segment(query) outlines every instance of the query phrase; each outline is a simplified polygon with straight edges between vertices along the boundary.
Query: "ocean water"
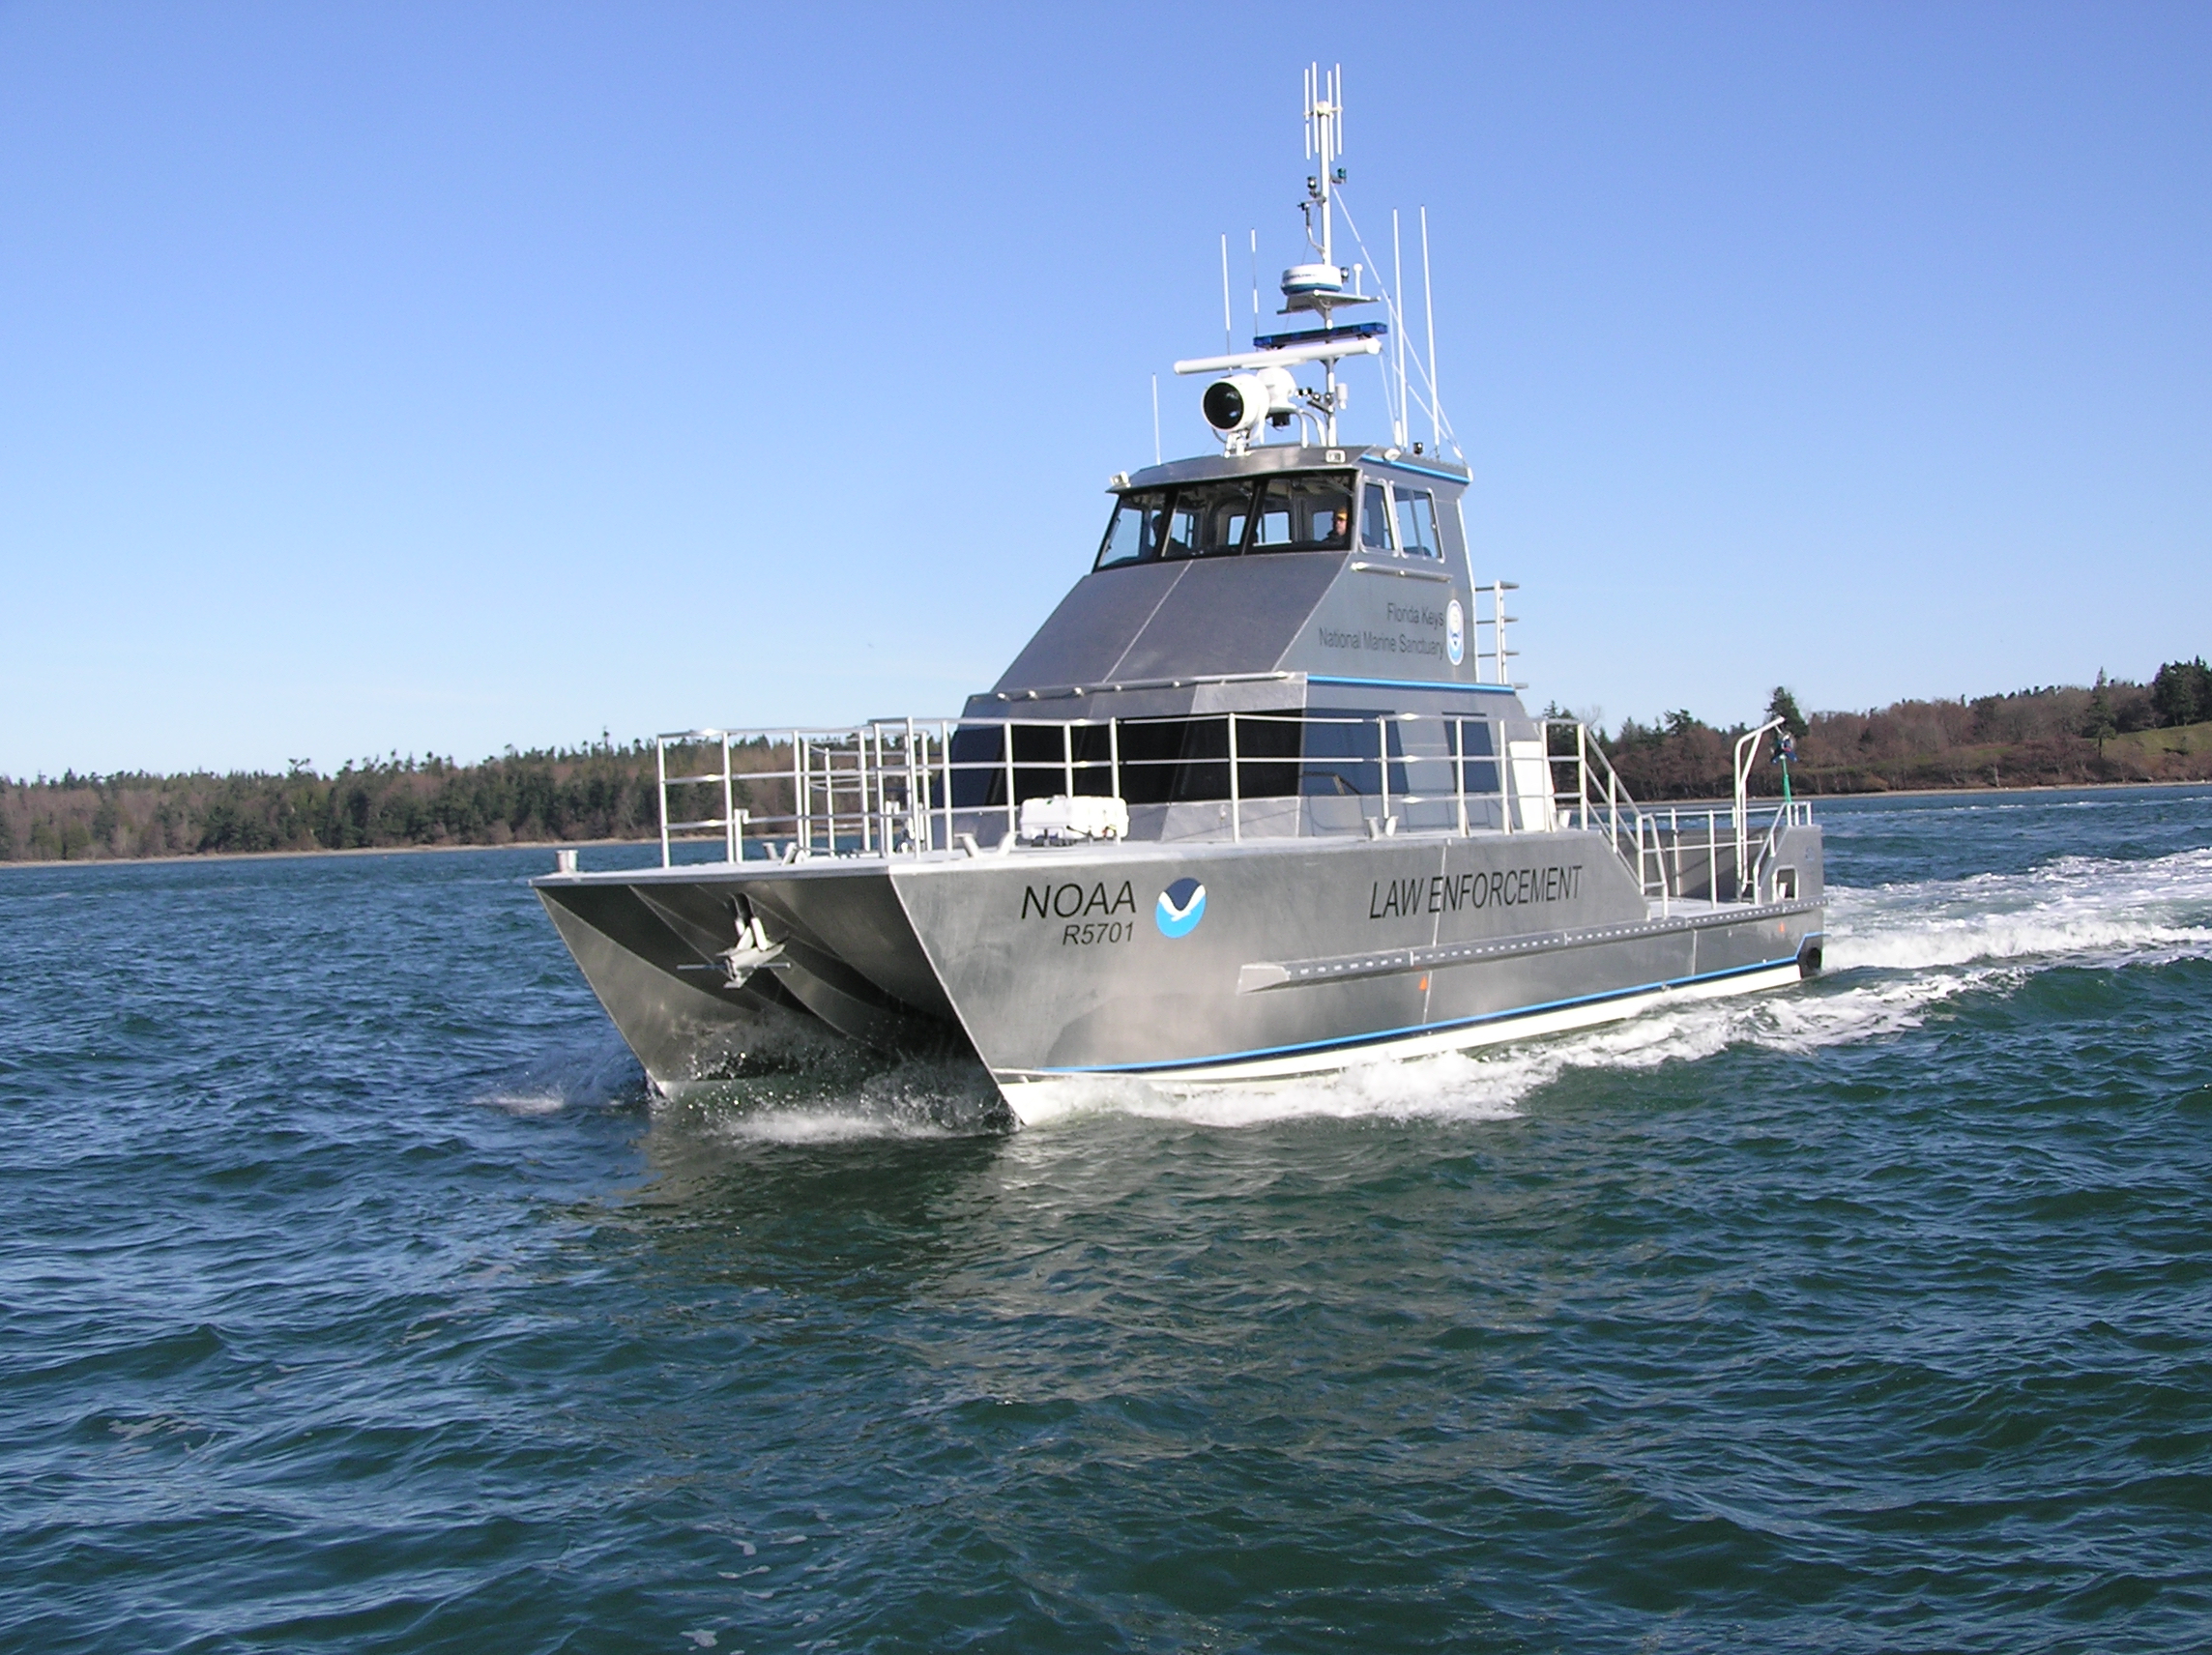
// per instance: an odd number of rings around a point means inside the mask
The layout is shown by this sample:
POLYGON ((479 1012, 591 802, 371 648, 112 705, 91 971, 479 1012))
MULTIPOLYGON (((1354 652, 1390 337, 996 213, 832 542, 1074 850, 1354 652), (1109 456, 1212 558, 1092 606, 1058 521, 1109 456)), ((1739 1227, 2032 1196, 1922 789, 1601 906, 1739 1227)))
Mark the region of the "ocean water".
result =
POLYGON ((544 851, 0 870, 0 1646, 10 1650, 2103 1650, 2212 1645, 2212 789, 1858 801, 1830 805, 1831 973, 1812 986, 1523 1047, 1196 1101, 1126 1090, 1035 1129, 1007 1131, 973 1074, 896 1072, 853 1089, 655 1103, 522 884, 544 851))

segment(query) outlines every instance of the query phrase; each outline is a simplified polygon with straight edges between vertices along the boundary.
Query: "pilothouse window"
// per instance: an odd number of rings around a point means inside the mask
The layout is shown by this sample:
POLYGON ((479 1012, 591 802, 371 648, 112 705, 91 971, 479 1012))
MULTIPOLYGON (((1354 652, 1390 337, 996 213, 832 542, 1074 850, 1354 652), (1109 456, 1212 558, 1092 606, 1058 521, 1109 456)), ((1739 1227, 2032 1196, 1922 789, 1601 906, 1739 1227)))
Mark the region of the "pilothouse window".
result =
POLYGON ((1186 485, 1175 491, 1162 556, 1171 559, 1237 554, 1241 549, 1251 507, 1252 485, 1249 481, 1186 485))
POLYGON ((1103 568, 1158 557, 1158 541, 1167 501, 1166 491, 1149 491, 1122 495, 1111 519, 1094 567, 1103 568))
POLYGON ((1385 489, 1381 483, 1369 482, 1363 486, 1361 508, 1361 545, 1363 549, 1383 552, 1390 551, 1389 513, 1385 489))
POLYGON ((1268 480, 1263 488, 1251 551, 1349 550, 1353 501, 1350 479, 1341 475, 1291 475, 1268 480))
POLYGON ((1393 483, 1400 545, 1406 556, 1441 557, 1432 494, 1427 491, 1412 489, 1393 483))
MULTIPOLYGON (((1351 474, 1282 475, 1265 481, 1228 480, 1187 484, 1172 489, 1134 491, 1121 495, 1093 567, 1100 569, 1151 561, 1237 555, 1246 551, 1348 550, 1352 544, 1354 487, 1351 474)), ((1369 485, 1364 511, 1363 542, 1381 550, 1388 547, 1388 516, 1381 487, 1369 485)))

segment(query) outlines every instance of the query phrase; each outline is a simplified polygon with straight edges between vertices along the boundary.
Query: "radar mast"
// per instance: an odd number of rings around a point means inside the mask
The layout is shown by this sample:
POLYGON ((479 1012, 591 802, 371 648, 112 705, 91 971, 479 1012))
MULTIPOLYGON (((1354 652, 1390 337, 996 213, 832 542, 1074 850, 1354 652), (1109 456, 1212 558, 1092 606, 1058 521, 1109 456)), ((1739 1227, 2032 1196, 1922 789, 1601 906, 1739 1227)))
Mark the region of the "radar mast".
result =
POLYGON ((1322 326, 1255 337, 1252 351, 1176 362, 1177 374, 1228 373, 1206 390, 1202 402, 1205 416, 1231 454, 1243 452, 1267 427, 1283 428, 1294 420, 1316 421, 1322 443, 1333 447, 1340 443, 1338 418, 1348 404, 1348 389, 1338 381, 1337 363, 1346 357, 1379 355, 1389 325, 1382 320, 1338 326, 1333 317, 1336 309, 1378 303, 1382 296, 1360 292, 1359 266, 1349 272, 1336 263, 1333 250, 1335 191, 1348 177, 1342 163, 1344 106, 1342 66, 1324 72, 1315 63, 1303 77, 1305 159, 1318 164, 1306 181, 1306 198, 1301 204, 1306 243, 1317 258, 1291 266, 1281 274, 1282 315, 1317 314, 1322 326), (1310 363, 1321 363, 1324 382, 1319 390, 1298 388, 1290 369, 1310 363))

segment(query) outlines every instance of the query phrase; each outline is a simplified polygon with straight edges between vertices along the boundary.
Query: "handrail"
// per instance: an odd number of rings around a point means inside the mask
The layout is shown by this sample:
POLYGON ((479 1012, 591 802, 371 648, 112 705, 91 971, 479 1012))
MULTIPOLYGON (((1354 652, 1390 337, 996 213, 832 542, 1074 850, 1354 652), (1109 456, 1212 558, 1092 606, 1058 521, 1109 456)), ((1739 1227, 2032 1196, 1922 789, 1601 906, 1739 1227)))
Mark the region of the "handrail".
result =
POLYGON ((1756 758, 1760 742, 1768 733, 1783 727, 1786 721, 1780 717, 1774 717, 1738 739, 1735 744, 1733 764, 1733 820, 1736 847, 1736 864, 1739 870, 1745 869, 1748 853, 1748 776, 1756 758))
POLYGON ((1678 806, 1658 815, 1636 802, 1586 725, 1573 719, 1471 719, 1463 713, 1329 714, 1289 710, 1070 719, 1004 716, 880 720, 837 729, 689 730, 655 737, 662 866, 672 865, 677 838, 714 833, 728 861, 1010 850, 1023 831, 1022 805, 1030 798, 1105 795, 1164 805, 1221 802, 1221 823, 1179 821, 1177 837, 1238 840, 1288 830, 1299 835, 1444 830, 1464 835, 1567 828, 1600 834, 1663 914, 1702 884, 1702 900, 1752 902, 1785 828, 1812 820, 1806 802, 1785 803, 1754 854, 1747 816, 1748 769, 1771 722, 1737 742, 1736 795, 1724 842, 1718 807, 1685 824, 1678 806), (1185 737, 1160 757, 1130 750, 1131 734, 1150 726, 1218 724, 1210 744, 1192 752, 1185 737), (718 789, 719 815, 671 809, 674 789, 718 789), (1173 797, 1193 771, 1216 773, 1201 796, 1173 797), (1526 773, 1529 736, 1540 745, 1542 782, 1526 773), (1316 748, 1308 727, 1347 733, 1316 748), (1264 733, 1286 724, 1299 727, 1295 741, 1264 733), (1555 751, 1557 733, 1573 730, 1572 750, 1555 751))

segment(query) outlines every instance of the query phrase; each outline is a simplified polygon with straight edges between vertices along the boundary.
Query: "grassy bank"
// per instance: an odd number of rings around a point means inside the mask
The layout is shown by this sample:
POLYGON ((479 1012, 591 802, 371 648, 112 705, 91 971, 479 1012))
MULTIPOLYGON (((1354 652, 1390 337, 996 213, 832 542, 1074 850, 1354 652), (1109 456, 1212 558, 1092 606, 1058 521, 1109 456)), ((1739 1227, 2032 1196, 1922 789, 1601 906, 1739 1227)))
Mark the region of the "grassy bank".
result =
MULTIPOLYGON (((2093 686, 2050 686, 1959 701, 1909 700, 1864 711, 1821 711, 1802 716, 1786 689, 1775 690, 1769 715, 1783 717, 1795 736, 1794 786, 1809 795, 2212 780, 2212 694, 2200 692, 2201 662, 2168 664, 2151 686, 2103 680, 2093 686)), ((1681 710, 1645 726, 1630 718, 1603 745, 1631 793, 1645 801, 1725 796, 1732 790, 1732 749, 1747 726, 1712 727, 1681 710)), ((1762 762, 1750 778, 1755 794, 1779 793, 1779 769, 1762 762)))

